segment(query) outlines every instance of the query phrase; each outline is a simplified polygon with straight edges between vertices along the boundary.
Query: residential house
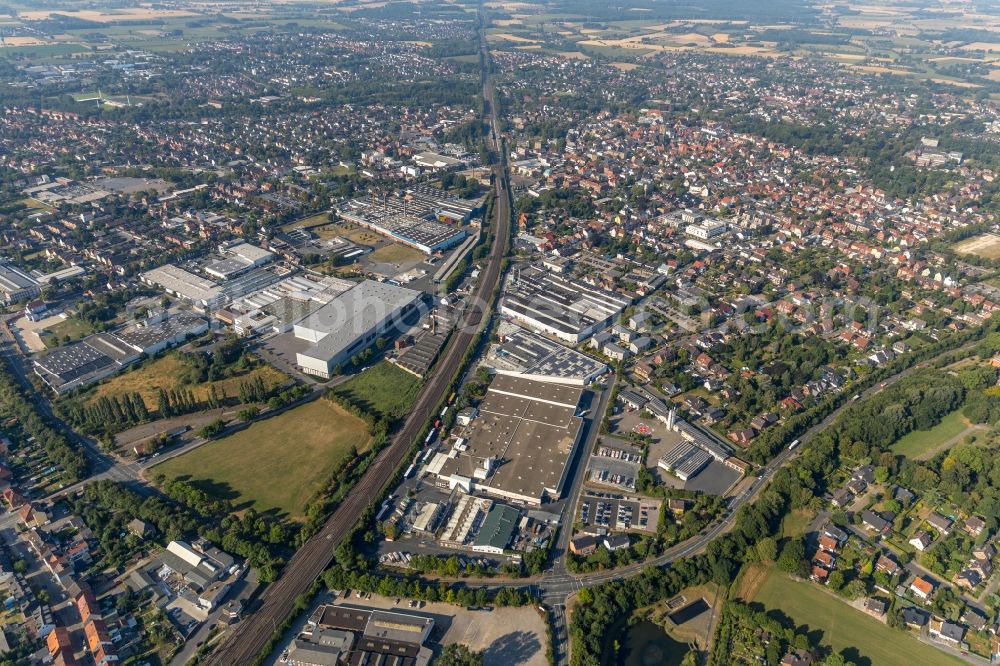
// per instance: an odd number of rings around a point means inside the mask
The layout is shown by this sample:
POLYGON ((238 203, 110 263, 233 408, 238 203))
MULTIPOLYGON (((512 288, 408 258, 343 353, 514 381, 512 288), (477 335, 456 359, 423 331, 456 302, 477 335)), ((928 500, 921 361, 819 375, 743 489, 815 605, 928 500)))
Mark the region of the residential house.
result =
POLYGON ((584 535, 572 538, 569 545, 570 552, 579 556, 587 556, 591 554, 596 550, 598 543, 597 538, 593 535, 584 535))
POLYGON ((960 645, 966 631, 963 627, 949 621, 936 618, 932 618, 929 624, 928 631, 930 637, 948 643, 955 645, 960 645))
POLYGON ((932 543, 933 541, 929 533, 924 531, 920 531, 913 536, 908 542, 911 545, 917 550, 921 552, 925 551, 932 543))
POLYGON ((973 537, 978 537, 985 530, 986 526, 985 521, 981 518, 977 516, 972 516, 966 520, 963 527, 966 532, 973 537))
POLYGON ((864 605, 865 612, 874 617, 879 618, 884 617, 888 610, 889 606, 889 602, 885 599, 874 597, 870 597, 865 600, 864 605))
POLYGON ((937 512, 933 512, 927 517, 926 521, 933 529, 941 535, 945 536, 949 534, 953 523, 953 521, 937 512))
POLYGON ((880 554, 880 555, 876 562, 875 570, 886 573, 890 577, 894 576, 899 573, 901 566, 890 557, 885 554, 880 554))
POLYGON ((934 582, 918 575, 911 583, 909 588, 916 598, 924 601, 928 600, 934 593, 936 586, 934 582))
POLYGON ((878 513, 867 510, 862 513, 862 525, 868 530, 877 534, 884 534, 891 530, 891 523, 883 518, 878 513))
POLYGON ((789 652, 782 658, 781 666, 811 666, 814 662, 814 658, 811 652, 801 649, 797 649, 789 652))

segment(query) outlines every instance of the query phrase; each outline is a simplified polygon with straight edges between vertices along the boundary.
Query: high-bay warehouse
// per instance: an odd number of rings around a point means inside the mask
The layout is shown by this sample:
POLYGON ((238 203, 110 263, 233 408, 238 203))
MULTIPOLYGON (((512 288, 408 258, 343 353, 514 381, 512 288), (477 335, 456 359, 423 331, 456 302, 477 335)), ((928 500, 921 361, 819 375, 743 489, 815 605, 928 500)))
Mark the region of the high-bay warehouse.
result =
POLYGON ((418 307, 423 298, 422 292, 370 280, 365 280, 341 294, 294 325, 294 337, 309 346, 296 353, 297 362, 304 372, 326 378, 332 376, 334 368, 347 362, 351 357, 372 345, 378 337, 391 331, 418 307))

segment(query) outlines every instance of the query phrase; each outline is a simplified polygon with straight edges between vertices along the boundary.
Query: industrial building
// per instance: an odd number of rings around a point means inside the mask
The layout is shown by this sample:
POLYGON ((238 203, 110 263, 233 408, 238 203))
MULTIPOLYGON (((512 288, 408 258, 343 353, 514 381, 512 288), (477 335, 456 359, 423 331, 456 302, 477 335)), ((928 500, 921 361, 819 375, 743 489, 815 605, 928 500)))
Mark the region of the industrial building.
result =
POLYGON ((337 666, 344 664, 357 665, 429 666, 433 653, 426 645, 435 626, 433 617, 407 612, 373 609, 344 604, 319 606, 307 621, 307 634, 293 640, 287 655, 286 664, 337 666))
POLYGON ((366 279, 293 325, 294 337, 312 345, 296 354, 297 362, 304 372, 326 378, 331 377, 334 368, 347 362, 351 357, 372 345, 379 336, 391 331, 409 314, 416 310, 423 297, 422 292, 366 279))
POLYGON ((380 211, 369 209, 360 214, 352 213, 341 213, 341 217, 350 222, 369 229, 400 243, 414 248, 428 254, 446 249, 458 244, 467 236, 465 231, 444 223, 423 218, 407 213, 388 213, 384 214, 380 211))
POLYGON ((727 226, 726 222, 719 220, 702 220, 696 223, 687 225, 685 229, 685 233, 695 238, 702 240, 708 240, 720 235, 727 230, 727 226))
POLYGON ((219 304, 223 294, 222 288, 213 281, 203 278, 171 264, 167 264, 143 273, 140 279, 145 283, 157 287, 200 308, 213 308, 219 304))
POLYGON ((0 304, 6 305, 17 302, 28 300, 39 295, 41 288, 39 282, 29 275, 16 267, 6 263, 0 262, 0 304))
POLYGON ((212 260, 204 266, 205 272, 214 277, 225 280, 270 262, 274 258, 274 253, 244 242, 220 246, 221 257, 212 260))
POLYGON ((357 283, 333 277, 321 277, 308 274, 299 274, 282 280, 238 299, 227 308, 234 330, 238 335, 245 336, 266 332, 283 333, 290 330, 295 322, 300 321, 352 287, 357 283))
POLYGON ((708 453, 684 439, 658 460, 658 467, 673 473, 682 481, 686 481, 699 473, 710 461, 713 457, 708 453))
POLYGON ((353 199, 337 213, 345 220, 372 230, 391 239, 429 254, 450 248, 460 243, 469 234, 458 226, 469 222, 483 211, 485 198, 470 200, 452 196, 443 190, 425 185, 414 185, 401 193, 389 196, 353 199))
POLYGON ((473 545, 473 551, 502 555, 509 545, 517 529, 520 513, 516 508, 502 504, 494 504, 487 515, 473 545))
POLYGON ((245 568, 237 563, 232 556, 207 541, 200 539, 192 544, 182 541, 171 541, 165 550, 143 567, 133 572, 129 579, 129 587, 140 593, 150 591, 160 597, 162 606, 170 619, 180 627, 187 627, 190 621, 197 623, 206 621, 212 611, 220 606, 233 586, 245 572, 245 568))
POLYGON ((34 371, 54 392, 61 394, 98 381, 115 373, 138 360, 144 355, 149 356, 182 342, 192 335, 198 335, 208 330, 208 322, 203 318, 184 312, 173 314, 158 310, 147 318, 112 332, 103 332, 92 335, 79 342, 54 349, 33 361, 34 371))
POLYGON ((501 303, 501 312, 537 331, 551 335, 574 344, 581 342, 596 332, 606 327, 631 303, 631 299, 579 281, 574 281, 535 266, 515 268, 511 271, 505 293, 501 303))
POLYGON ((579 442, 583 423, 577 413, 583 393, 582 388, 530 380, 514 376, 500 375, 495 377, 479 407, 479 412, 450 449, 435 454, 427 466, 427 471, 437 476, 440 483, 470 493, 475 490, 508 499, 515 503, 539 505, 547 499, 556 500, 562 496, 569 466, 568 462, 579 442))
POLYGON ((549 339, 533 333, 509 322, 502 322, 498 330, 499 341, 490 346, 485 363, 498 374, 517 376, 523 378, 577 386, 587 386, 610 368, 605 363, 549 339))

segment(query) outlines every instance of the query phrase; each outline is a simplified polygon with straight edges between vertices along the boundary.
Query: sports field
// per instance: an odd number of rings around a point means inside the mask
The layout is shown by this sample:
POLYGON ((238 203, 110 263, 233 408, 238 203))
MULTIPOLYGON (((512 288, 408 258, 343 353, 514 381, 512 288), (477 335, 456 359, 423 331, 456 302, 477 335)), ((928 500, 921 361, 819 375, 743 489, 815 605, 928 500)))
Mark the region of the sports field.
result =
POLYGON ((795 580, 777 571, 770 571, 751 600, 762 605, 768 612, 781 611, 798 626, 806 625, 810 634, 820 632, 819 643, 830 646, 836 653, 844 650, 857 655, 852 661, 878 666, 893 664, 919 664, 923 666, 956 666, 965 662, 920 642, 914 637, 891 628, 847 604, 815 583, 795 580))
POLYGON ((271 418, 262 420, 237 433, 206 444, 154 467, 150 475, 164 474, 167 478, 183 478, 214 496, 232 500, 237 507, 254 509, 260 512, 275 511, 294 520, 302 518, 306 503, 354 446, 360 452, 368 448, 371 440, 365 422, 329 400, 321 398, 271 418))

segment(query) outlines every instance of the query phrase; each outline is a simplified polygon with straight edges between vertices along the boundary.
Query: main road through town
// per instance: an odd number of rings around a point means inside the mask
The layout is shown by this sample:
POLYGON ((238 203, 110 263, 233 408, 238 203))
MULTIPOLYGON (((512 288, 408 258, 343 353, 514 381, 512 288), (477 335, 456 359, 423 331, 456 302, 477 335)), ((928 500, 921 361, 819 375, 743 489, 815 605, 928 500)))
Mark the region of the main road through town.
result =
POLYGON ((239 625, 237 629, 208 659, 209 664, 220 666, 251 663, 264 648, 273 632, 293 613, 296 599, 303 594, 331 563, 335 549, 349 533, 367 507, 382 491, 402 464, 407 453, 433 416, 433 412, 444 398, 477 334, 490 319, 493 299, 499 286, 504 260, 508 253, 511 228, 510 193, 502 146, 496 119, 489 59, 484 32, 479 30, 484 64, 483 90, 487 120, 491 126, 493 148, 500 159, 493 170, 495 191, 493 244, 474 293, 429 380, 423 387, 402 427, 336 509, 320 531, 298 550, 285 567, 283 574, 261 595, 258 607, 239 625))

